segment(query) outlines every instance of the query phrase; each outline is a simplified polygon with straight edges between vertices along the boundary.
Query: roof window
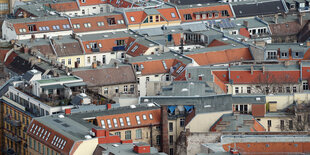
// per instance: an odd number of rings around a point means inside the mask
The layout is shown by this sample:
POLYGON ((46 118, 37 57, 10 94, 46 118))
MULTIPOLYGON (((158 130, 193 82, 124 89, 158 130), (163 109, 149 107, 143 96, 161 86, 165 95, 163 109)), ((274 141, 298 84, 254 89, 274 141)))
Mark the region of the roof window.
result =
POLYGON ((135 19, 132 15, 130 18, 132 22, 135 22, 135 19))
POLYGON ((140 117, 138 116, 136 116, 137 124, 141 124, 140 117))
POLYGON ((126 117, 127 125, 130 126, 131 125, 130 118, 128 117, 126 117))
POLYGON ((135 52, 138 48, 138 45, 136 45, 131 51, 131 52, 135 52))
POLYGON ((104 120, 101 120, 101 124, 103 129, 107 128, 105 127, 105 123, 104 120))
POLYGON ((124 122, 123 118, 119 118, 120 124, 122 126, 124 126, 124 122))
POLYGON ((107 119, 107 123, 109 128, 112 128, 111 121, 110 119, 107 119))
POLYGON ((113 118, 113 122, 116 129, 118 127, 117 120, 116 118, 113 118))
POLYGON ((172 12, 171 15, 172 18, 175 18, 176 16, 174 12, 172 12))

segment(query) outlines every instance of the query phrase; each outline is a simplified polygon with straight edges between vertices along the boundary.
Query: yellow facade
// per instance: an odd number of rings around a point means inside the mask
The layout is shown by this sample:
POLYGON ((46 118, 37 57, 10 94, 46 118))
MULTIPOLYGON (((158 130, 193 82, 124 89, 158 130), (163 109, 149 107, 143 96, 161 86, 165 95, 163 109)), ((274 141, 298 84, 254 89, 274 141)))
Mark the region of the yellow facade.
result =
POLYGON ((33 118, 22 109, 18 108, 13 104, 17 104, 17 103, 11 100, 4 97, 3 96, 2 105, 3 111, 2 115, 3 119, 3 145, 2 147, 3 151, 13 150, 16 154, 24 155, 28 155, 27 146, 27 141, 28 137, 26 133, 27 129, 27 127, 32 119, 33 118))
POLYGON ((28 149, 29 155, 31 154, 32 155, 60 155, 60 153, 49 147, 34 139, 30 137, 28 137, 28 149))
POLYGON ((181 22, 181 20, 174 21, 168 22, 170 21, 161 20, 162 17, 159 15, 149 15, 151 16, 147 16, 146 19, 141 23, 140 24, 128 25, 129 30, 130 29, 147 28, 165 25, 179 25, 181 22), (145 23, 143 22, 146 20, 149 22, 145 23))
POLYGON ((80 63, 79 62, 79 67, 84 67, 85 65, 84 55, 78 55, 74 56, 60 57, 58 57, 57 61, 64 64, 66 66, 70 68, 75 68, 75 62, 79 61, 80 63))
POLYGON ((9 14, 10 2, 9 0, 0 0, 0 15, 4 15, 9 14))

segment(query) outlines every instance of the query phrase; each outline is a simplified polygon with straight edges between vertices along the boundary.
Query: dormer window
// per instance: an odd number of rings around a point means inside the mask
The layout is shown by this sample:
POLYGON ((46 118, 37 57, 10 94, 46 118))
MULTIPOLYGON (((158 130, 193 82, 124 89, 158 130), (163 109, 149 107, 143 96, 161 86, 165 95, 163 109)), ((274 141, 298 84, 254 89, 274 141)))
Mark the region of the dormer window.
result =
POLYGON ((174 12, 172 12, 171 15, 172 18, 175 18, 176 16, 174 12))
POLYGON ((81 0, 82 3, 86 3, 86 0, 81 0))
POLYGON ((84 23, 84 27, 86 28, 90 28, 91 27, 91 23, 84 23))
POLYGON ((109 25, 115 25, 116 23, 115 18, 108 18, 107 21, 109 25))
POLYGON ((186 20, 192 20, 192 18, 191 14, 184 14, 185 21, 186 20))
POLYGON ((287 53, 284 52, 282 53, 281 54, 282 57, 287 57, 287 53))
POLYGON ((138 45, 136 45, 131 51, 131 52, 135 52, 138 48, 138 45))
POLYGON ((135 22, 135 19, 132 15, 130 18, 132 22, 135 22))
POLYGON ((299 52, 295 52, 295 56, 298 57, 299 56, 299 52))
POLYGON ((104 22, 102 20, 101 22, 97 22, 97 24, 99 27, 104 26, 104 22))
POLYGON ((28 29, 30 32, 37 31, 36 25, 28 25, 28 29))

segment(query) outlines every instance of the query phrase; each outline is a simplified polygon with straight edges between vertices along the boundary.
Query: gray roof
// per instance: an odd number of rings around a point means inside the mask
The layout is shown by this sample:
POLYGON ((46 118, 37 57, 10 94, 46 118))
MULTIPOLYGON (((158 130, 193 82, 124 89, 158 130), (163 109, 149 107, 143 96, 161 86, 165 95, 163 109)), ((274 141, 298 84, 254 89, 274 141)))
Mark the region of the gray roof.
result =
POLYGON ((161 93, 162 96, 207 96, 214 95, 213 89, 206 84, 205 82, 197 82, 179 81, 175 81, 171 83, 171 85, 163 87, 161 93))
POLYGON ((237 18, 243 17, 247 17, 263 15, 275 14, 285 12, 284 4, 283 4, 281 0, 277 0, 269 1, 265 0, 267 1, 260 1, 256 3, 254 1, 253 3, 237 4, 232 6, 234 11, 237 18))
POLYGON ((251 104, 265 104, 266 102, 266 96, 262 95, 235 95, 233 96, 232 97, 233 103, 237 103, 244 104, 242 103, 251 104))
MULTIPOLYGON (((98 154, 102 152, 102 154, 106 154, 106 153, 110 154, 119 155, 135 155, 139 153, 135 153, 133 150, 134 145, 137 145, 135 144, 116 144, 118 145, 112 144, 99 144, 97 148, 96 151, 101 151, 99 152, 95 152, 98 153, 98 154), (98 147, 102 148, 103 149, 99 149, 98 147)), ((158 153, 158 150, 156 148, 152 147, 150 149, 150 153, 146 153, 149 155, 166 155, 166 153, 158 153)))
POLYGON ((306 135, 225 135, 221 137, 221 143, 223 144, 227 144, 237 142, 235 143, 242 142, 240 143, 253 142, 310 142, 310 136, 306 135))

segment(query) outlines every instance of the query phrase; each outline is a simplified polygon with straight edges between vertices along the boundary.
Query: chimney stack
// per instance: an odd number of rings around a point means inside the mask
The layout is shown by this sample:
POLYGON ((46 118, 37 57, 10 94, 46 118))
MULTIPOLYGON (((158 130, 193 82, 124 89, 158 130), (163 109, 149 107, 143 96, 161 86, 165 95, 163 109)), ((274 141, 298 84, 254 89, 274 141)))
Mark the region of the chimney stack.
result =
POLYGON ((251 75, 253 75, 254 69, 253 65, 251 65, 251 75))
POLYGON ((118 64, 119 63, 115 62, 114 63, 115 68, 119 68, 118 64))
POLYGON ((263 64, 262 69, 263 75, 265 72, 265 64, 264 66, 263 64))
POLYGON ((300 13, 299 16, 299 24, 302 25, 303 25, 303 18, 304 14, 302 13, 300 13))
POLYGON ((65 109, 65 113, 66 115, 70 115, 71 113, 71 109, 65 109))
POLYGON ((275 14, 274 19, 275 24, 278 24, 278 14, 275 14))
POLYGON ((309 47, 310 47, 310 40, 307 40, 306 42, 306 46, 309 47))
POLYGON ((248 21, 244 20, 243 23, 246 28, 248 27, 248 21))
POLYGON ((47 35, 45 33, 43 36, 43 39, 47 39, 47 35))
POLYGON ((92 64, 92 68, 95 69, 97 68, 97 65, 94 61, 92 64))
POLYGON ((108 110, 111 109, 112 105, 111 107, 111 103, 107 103, 106 105, 108 110))

